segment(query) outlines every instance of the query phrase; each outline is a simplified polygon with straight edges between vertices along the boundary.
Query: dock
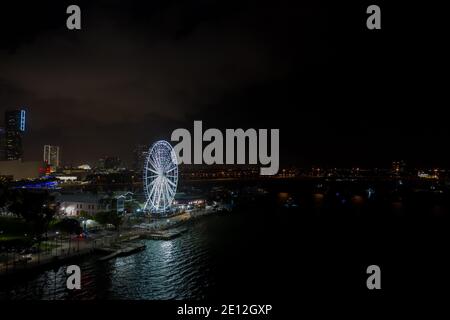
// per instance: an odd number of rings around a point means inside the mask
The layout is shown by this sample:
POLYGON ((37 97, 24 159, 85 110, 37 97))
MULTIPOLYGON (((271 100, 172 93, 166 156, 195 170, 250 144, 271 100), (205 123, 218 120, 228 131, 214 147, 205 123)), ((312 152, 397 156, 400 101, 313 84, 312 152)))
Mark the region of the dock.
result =
POLYGON ((107 255, 100 258, 98 259, 101 261, 106 261, 116 257, 129 255, 143 250, 146 248, 146 245, 141 243, 129 243, 125 244, 122 244, 116 247, 112 248, 99 248, 95 250, 105 253, 109 253, 107 255))
POLYGON ((143 234, 142 233, 142 238, 154 240, 170 240, 175 238, 186 232, 188 230, 185 228, 182 229, 178 228, 180 229, 161 230, 153 231, 143 234))

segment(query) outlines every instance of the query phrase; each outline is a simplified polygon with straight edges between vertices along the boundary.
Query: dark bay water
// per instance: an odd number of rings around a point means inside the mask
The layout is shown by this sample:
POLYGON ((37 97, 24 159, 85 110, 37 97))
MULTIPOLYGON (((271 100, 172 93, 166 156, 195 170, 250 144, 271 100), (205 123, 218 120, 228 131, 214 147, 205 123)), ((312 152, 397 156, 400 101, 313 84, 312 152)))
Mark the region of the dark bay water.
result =
POLYGON ((66 290, 66 283, 65 266, 42 272, 38 274, 17 278, 12 282, 3 282, 0 295, 0 299, 134 299, 200 299, 205 298, 208 292, 208 288, 214 285, 214 278, 211 274, 211 268, 213 263, 211 254, 212 244, 205 229, 208 224, 219 223, 220 218, 212 217, 189 226, 189 231, 174 240, 164 241, 145 240, 146 247, 144 251, 128 256, 101 262, 93 258, 86 258, 79 264, 82 272, 82 290, 66 290))
POLYGON ((91 257, 79 262, 82 272, 82 290, 66 290, 66 266, 25 275, 19 278, 0 279, 0 300, 41 299, 51 300, 56 299, 80 300, 103 299, 160 300, 173 299, 270 302, 276 299, 294 299, 301 294, 321 298, 328 294, 337 293, 350 299, 366 294, 366 267, 372 264, 378 264, 383 271, 383 287, 394 296, 407 292, 413 294, 420 289, 445 288, 450 282, 448 271, 450 264, 446 258, 450 241, 449 197, 447 193, 388 193, 375 187, 375 198, 368 197, 365 186, 355 191, 342 187, 325 191, 294 189, 282 184, 268 194, 243 193, 234 213, 204 217, 187 225, 188 231, 177 238, 169 241, 145 241, 146 249, 136 254, 101 262, 91 257))

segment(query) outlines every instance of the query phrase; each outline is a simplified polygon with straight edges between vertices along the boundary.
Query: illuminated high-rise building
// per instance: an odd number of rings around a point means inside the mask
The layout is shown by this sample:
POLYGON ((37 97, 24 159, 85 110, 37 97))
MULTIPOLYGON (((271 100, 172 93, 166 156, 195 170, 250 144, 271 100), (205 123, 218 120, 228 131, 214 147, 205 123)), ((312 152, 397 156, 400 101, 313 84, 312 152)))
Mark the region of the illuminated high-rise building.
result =
POLYGON ((391 170, 393 174, 398 175, 404 174, 406 170, 406 163, 402 160, 398 161, 394 161, 392 162, 392 166, 391 170))
POLYGON ((19 160, 23 158, 22 135, 25 131, 26 117, 26 111, 22 109, 23 110, 14 110, 5 112, 5 156, 6 160, 19 160))
POLYGON ((59 146, 45 145, 44 148, 43 161, 48 165, 54 170, 58 168, 60 164, 60 159, 59 146))

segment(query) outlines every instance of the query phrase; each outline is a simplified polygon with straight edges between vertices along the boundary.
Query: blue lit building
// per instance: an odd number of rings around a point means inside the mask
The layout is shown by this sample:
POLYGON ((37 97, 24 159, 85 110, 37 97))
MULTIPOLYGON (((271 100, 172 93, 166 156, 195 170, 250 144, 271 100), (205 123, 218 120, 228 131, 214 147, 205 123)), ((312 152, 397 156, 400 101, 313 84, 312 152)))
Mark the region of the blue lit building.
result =
POLYGON ((26 127, 26 111, 22 109, 19 110, 5 111, 5 160, 21 160, 23 157, 22 136, 25 131, 26 127))

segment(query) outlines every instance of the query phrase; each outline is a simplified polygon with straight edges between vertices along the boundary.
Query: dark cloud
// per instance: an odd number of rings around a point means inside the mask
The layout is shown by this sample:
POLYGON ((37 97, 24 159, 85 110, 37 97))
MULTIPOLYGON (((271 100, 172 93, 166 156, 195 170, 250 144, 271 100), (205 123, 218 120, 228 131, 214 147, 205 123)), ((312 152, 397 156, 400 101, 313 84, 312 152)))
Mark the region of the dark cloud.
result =
MULTIPOLYGON (((194 5, 174 4, 163 7, 150 7, 143 16, 140 7, 125 6, 126 10, 121 10, 118 3, 109 8, 105 6, 82 6, 83 30, 78 33, 65 30, 61 27, 43 25, 40 31, 32 35, 32 40, 17 43, 13 53, 6 50, 0 53, 2 80, 5 84, 2 94, 2 106, 13 107, 19 104, 29 106, 30 131, 26 141, 30 143, 27 155, 35 158, 41 144, 52 141, 60 143, 65 150, 65 156, 79 162, 85 158, 92 160, 102 153, 124 152, 123 144, 129 147, 144 137, 151 139, 147 132, 159 135, 152 128, 159 127, 166 137, 168 133, 161 122, 168 127, 195 114, 203 107, 217 104, 228 93, 281 77, 289 71, 288 61, 283 61, 275 53, 277 33, 266 35, 280 19, 271 16, 267 10, 252 15, 261 8, 249 6, 214 5, 199 2, 194 5)), ((286 8, 275 8, 282 11, 286 8)))
MULTIPOLYGON (((193 120, 204 120, 207 126, 281 128, 283 158, 296 161, 343 162, 389 159, 394 155, 408 155, 413 148, 416 131, 430 133, 419 125, 421 115, 402 112, 411 97, 404 98, 405 90, 393 89, 399 82, 421 87, 407 65, 411 58, 402 57, 402 50, 392 37, 374 37, 364 33, 359 11, 363 6, 353 7, 349 13, 350 19, 340 20, 341 9, 322 3, 303 3, 283 1, 267 4, 254 1, 235 2, 223 1, 130 1, 115 1, 81 2, 83 27, 81 31, 68 31, 65 27, 65 8, 72 3, 41 1, 24 9, 20 3, 6 6, 1 17, 2 40, 0 44, 0 111, 17 106, 28 106, 29 130, 25 139, 26 157, 33 160, 40 157, 43 144, 54 143, 62 147, 63 161, 70 163, 91 162, 105 154, 117 154, 129 161, 134 144, 170 137, 173 128, 191 126, 193 120), (399 153, 389 134, 404 134, 403 151, 399 153), (393 108, 385 101, 393 101, 399 108, 393 108), (385 158, 378 156, 383 149, 387 152, 385 158), (383 134, 373 133, 383 129, 383 134)), ((425 100, 425 95, 417 90, 415 100, 425 100)))

